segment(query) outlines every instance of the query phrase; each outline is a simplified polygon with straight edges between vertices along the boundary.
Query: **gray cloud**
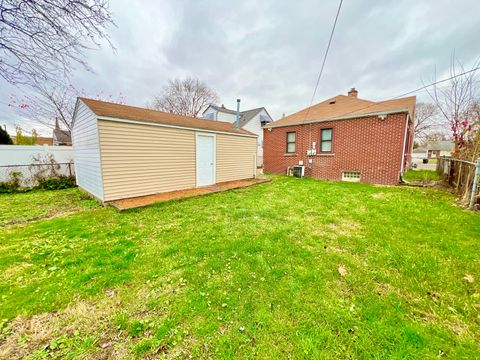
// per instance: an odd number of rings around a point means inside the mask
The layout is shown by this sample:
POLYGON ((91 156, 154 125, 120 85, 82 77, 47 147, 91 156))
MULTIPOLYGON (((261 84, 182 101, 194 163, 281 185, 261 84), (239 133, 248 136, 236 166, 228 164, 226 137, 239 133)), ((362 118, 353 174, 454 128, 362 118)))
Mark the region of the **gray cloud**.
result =
MULTIPOLYGON (((158 92, 170 77, 198 76, 216 90, 225 106, 234 107, 236 97, 242 98, 242 107, 266 106, 274 118, 302 109, 309 104, 338 3, 337 1, 244 1, 235 3, 215 0, 193 1, 138 1, 133 7, 131 1, 117 0, 111 4, 118 27, 111 30, 112 39, 117 49, 116 53, 106 46, 86 54, 94 74, 78 68, 72 80, 72 84, 94 97, 100 90, 107 94, 125 93, 127 103, 142 106, 158 92)), ((379 1, 346 0, 343 5, 330 53, 315 101, 343 93, 355 85, 363 98, 378 99, 397 95, 422 85, 421 80, 431 80, 435 67, 439 78, 447 75, 450 56, 453 50, 466 64, 470 64, 480 56, 477 37, 480 32, 480 2, 476 1, 379 1)), ((7 105, 10 93, 18 90, 1 83, 0 96, 0 123, 23 122, 7 105)), ((425 100, 425 92, 419 92, 418 97, 425 100)))

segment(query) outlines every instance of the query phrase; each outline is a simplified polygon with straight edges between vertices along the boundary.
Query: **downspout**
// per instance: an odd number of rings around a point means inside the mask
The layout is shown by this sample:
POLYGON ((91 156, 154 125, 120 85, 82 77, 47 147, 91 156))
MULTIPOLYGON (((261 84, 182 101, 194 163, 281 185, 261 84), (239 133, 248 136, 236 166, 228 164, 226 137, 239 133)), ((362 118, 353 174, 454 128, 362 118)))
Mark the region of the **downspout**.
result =
POLYGON ((400 178, 401 182, 403 182, 403 178, 404 165, 405 157, 406 141, 408 125, 409 118, 409 114, 407 114, 406 118, 404 135, 403 144, 402 154, 401 165, 400 178))
POLYGON ((236 120, 236 127, 239 128, 239 119, 240 105, 240 101, 242 100, 238 99, 237 98, 237 103, 236 120))

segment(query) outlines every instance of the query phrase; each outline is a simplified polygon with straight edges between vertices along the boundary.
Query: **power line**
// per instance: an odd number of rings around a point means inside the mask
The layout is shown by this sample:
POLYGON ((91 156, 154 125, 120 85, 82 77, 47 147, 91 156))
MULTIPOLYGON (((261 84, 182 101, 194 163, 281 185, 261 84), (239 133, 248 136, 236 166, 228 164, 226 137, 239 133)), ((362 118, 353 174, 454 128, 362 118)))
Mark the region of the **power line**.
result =
POLYGON ((313 103, 318 87, 325 65, 331 44, 335 30, 337 22, 341 8, 343 1, 344 0, 340 0, 336 15, 330 35, 327 47, 324 56, 322 64, 316 83, 314 90, 305 118, 309 117, 308 116, 308 113, 313 103))
POLYGON ((468 71, 463 72, 463 73, 452 76, 448 78, 437 81, 430 84, 424 85, 423 86, 411 91, 404 93, 393 98, 391 99, 394 99, 402 97, 419 91, 423 90, 440 83, 446 82, 455 78, 461 76, 474 72, 480 69, 480 66, 477 67, 468 71))
POLYGON ((369 105, 363 108, 357 109, 350 112, 345 113, 338 116, 345 116, 356 112, 361 111, 366 109, 377 105, 380 103, 385 102, 390 100, 394 100, 420 91, 425 90, 430 87, 438 84, 443 83, 458 77, 461 76, 474 72, 480 69, 480 65, 478 67, 450 77, 425 85, 414 90, 409 91, 397 96, 384 98, 384 100, 379 101, 369 105))

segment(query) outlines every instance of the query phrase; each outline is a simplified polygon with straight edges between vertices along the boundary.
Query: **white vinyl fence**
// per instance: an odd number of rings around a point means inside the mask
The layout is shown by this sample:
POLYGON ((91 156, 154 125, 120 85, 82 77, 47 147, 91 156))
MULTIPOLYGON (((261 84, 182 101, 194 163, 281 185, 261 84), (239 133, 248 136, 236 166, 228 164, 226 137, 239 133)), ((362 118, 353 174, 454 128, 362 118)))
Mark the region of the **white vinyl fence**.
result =
POLYGON ((74 175, 73 156, 72 146, 27 145, 0 145, 0 182, 8 181, 13 172, 21 174, 21 178, 22 186, 33 186, 35 172, 41 171, 47 174, 69 175, 74 175))

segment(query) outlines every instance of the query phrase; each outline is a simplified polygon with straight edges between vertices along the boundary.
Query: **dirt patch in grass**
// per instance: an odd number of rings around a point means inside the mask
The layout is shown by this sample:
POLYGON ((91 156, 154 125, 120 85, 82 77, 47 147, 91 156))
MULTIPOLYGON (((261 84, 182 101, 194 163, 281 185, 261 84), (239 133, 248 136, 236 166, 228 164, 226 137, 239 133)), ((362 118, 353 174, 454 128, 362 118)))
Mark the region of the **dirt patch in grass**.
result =
POLYGON ((0 359, 22 359, 34 353, 57 357, 67 353, 71 350, 70 345, 77 344, 84 344, 89 337, 85 351, 98 346, 98 350, 93 358, 103 358, 113 355, 113 347, 102 345, 117 341, 122 334, 118 332, 112 324, 111 318, 115 311, 116 301, 112 298, 108 298, 98 302, 94 305, 83 301, 78 302, 62 311, 46 313, 27 318, 20 316, 16 318, 2 329, 2 334, 0 340, 0 359))

